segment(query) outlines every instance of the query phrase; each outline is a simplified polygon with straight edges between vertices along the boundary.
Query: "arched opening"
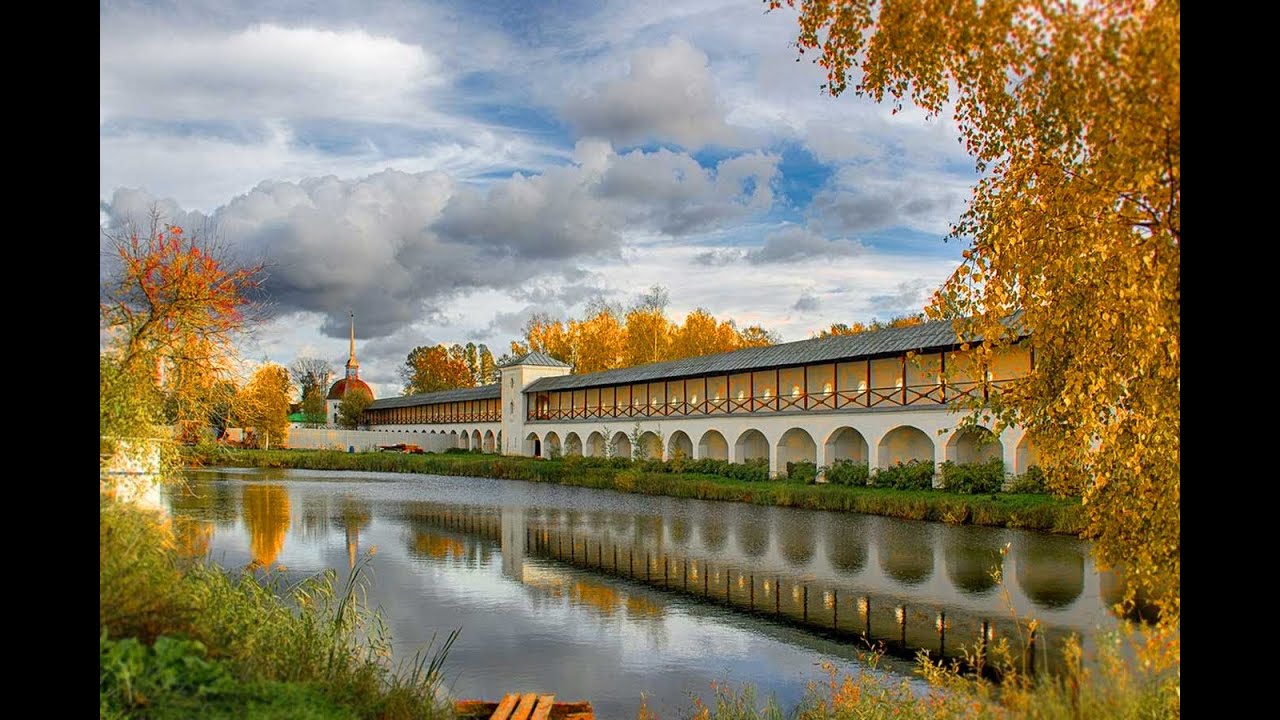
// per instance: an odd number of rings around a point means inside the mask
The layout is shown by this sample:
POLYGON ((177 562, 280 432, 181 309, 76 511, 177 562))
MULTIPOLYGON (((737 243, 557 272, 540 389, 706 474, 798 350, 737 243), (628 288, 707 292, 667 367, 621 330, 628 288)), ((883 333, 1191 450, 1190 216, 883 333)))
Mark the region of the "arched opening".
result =
POLYGON ((741 434, 735 444, 736 456, 739 462, 744 462, 756 460, 763 460, 767 463, 769 459, 769 444, 763 433, 755 429, 749 429, 741 434))
POLYGON ((900 462, 907 463, 913 460, 928 462, 934 462, 934 444, 927 434, 914 426, 900 426, 888 432, 881 440, 878 449, 878 468, 889 468, 900 462))
POLYGON ((458 432, 455 429, 449 432, 449 443, 448 447, 455 448, 463 447, 463 443, 465 443, 465 439, 460 439, 458 432))
POLYGON ((576 432, 571 432, 566 435, 564 443, 565 456, 583 456, 583 451, 582 442, 576 432))
POLYGON ((615 433, 611 444, 613 452, 613 457, 619 457, 629 459, 633 458, 632 446, 631 442, 626 433, 620 431, 615 433))
POLYGON ((544 437, 544 452, 546 458, 556 458, 563 455, 562 445, 560 439, 556 433, 553 431, 547 433, 544 437))
POLYGON ((841 427, 834 431, 825 443, 825 454, 826 460, 829 464, 841 459, 864 465, 869 464, 869 445, 864 436, 856 429, 849 427, 841 427))
POLYGON ((483 452, 488 453, 494 453, 497 446, 495 436, 492 430, 487 430, 483 436, 482 447, 483 452))
POLYGON ((780 472, 786 472, 788 463, 808 462, 816 464, 816 443, 808 432, 800 428, 791 428, 780 437, 777 444, 778 467, 780 472))
POLYGON ((470 449, 474 451, 478 450, 482 450, 482 437, 479 430, 477 429, 472 431, 471 436, 470 449))
POLYGON ((603 457, 605 454, 605 440, 603 435, 599 432, 592 432, 588 437, 585 445, 583 449, 583 455, 590 457, 603 457))
POLYGON ((1043 609, 1052 609, 1065 607, 1071 604, 1082 594, 1084 587, 1085 557, 1079 541, 1070 538, 1044 537, 1029 534, 1013 545, 1016 556, 1016 576, 1019 587, 1034 604, 1043 609))
POLYGON ((530 432, 524 443, 523 454, 529 457, 541 457, 542 453, 542 445, 536 433, 530 432))
POLYGON ((983 533, 987 538, 972 538, 972 542, 965 542, 970 538, 956 538, 957 541, 949 542, 944 546, 944 557, 947 575, 956 589, 965 594, 981 596, 991 593, 997 585, 992 571, 1002 568, 1004 559, 997 533, 983 533))
POLYGON ((495 447, 498 453, 503 452, 503 439, 502 432, 503 431, 499 430, 496 435, 495 442, 495 447))
POLYGON ((639 441, 640 445, 639 455, 640 459, 656 459, 660 460, 662 456, 662 444, 657 434, 651 431, 646 431, 640 435, 639 441))
POLYGON ((946 448, 946 459, 958 464, 986 463, 992 460, 1003 459, 1003 448, 1001 442, 989 429, 981 426, 967 426, 956 430, 948 440, 946 448))
POLYGON ((702 436, 699 442, 699 450, 698 454, 699 458, 705 458, 728 461, 728 444, 723 434, 716 430, 708 430, 702 436))
POLYGON ((668 445, 668 457, 672 459, 692 459, 693 455, 693 447, 692 442, 688 435, 683 431, 675 431, 671 436, 668 445))
POLYGON ((1015 450, 1015 465, 1014 472, 1020 475, 1026 473, 1031 466, 1036 466, 1040 465, 1040 450, 1029 432, 1023 435, 1015 450))

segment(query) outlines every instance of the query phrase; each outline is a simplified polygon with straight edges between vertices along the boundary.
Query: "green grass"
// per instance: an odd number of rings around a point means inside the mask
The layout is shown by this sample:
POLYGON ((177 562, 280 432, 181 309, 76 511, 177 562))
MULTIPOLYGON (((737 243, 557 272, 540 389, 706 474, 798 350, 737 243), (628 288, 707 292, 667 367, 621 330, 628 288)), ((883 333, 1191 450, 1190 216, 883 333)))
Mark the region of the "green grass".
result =
POLYGON ((288 585, 280 574, 260 574, 252 567, 232 574, 217 566, 180 556, 172 522, 135 507, 103 499, 100 506, 100 717, 159 718, 438 718, 451 716, 451 708, 440 700, 441 665, 457 632, 433 650, 429 646, 408 662, 392 666, 390 641, 379 613, 365 605, 362 564, 340 585, 332 571, 288 585))
POLYGON ((462 453, 413 455, 396 453, 348 453, 330 450, 214 450, 189 450, 187 460, 196 465, 415 473, 533 481, 645 494, 873 514, 899 518, 1027 529, 1076 535, 1084 528, 1084 516, 1078 500, 1041 494, 998 493, 981 495, 954 493, 938 490, 901 490, 890 488, 789 482, 785 480, 759 481, 736 480, 717 475, 670 471, 671 463, 608 461, 573 457, 554 460, 462 453))

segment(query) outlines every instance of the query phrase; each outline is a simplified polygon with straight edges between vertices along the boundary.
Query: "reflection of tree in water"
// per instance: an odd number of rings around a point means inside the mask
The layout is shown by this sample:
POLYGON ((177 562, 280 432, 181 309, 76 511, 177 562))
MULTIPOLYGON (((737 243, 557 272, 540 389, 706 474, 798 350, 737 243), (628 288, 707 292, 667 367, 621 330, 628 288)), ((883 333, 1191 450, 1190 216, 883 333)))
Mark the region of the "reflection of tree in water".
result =
POLYGON ((809 523, 799 522, 781 522, 778 527, 779 543, 782 554, 791 563, 797 565, 807 564, 814 556, 816 545, 812 527, 809 523))
POLYGON ((412 532, 408 548, 411 555, 439 560, 450 558, 460 561, 466 559, 467 554, 465 545, 456 539, 423 529, 412 532))
POLYGON ((173 521, 173 526, 175 541, 175 550, 180 558, 189 559, 197 559, 205 557, 208 553, 211 540, 215 531, 215 525, 210 522, 180 515, 175 515, 173 521))
POLYGON ((727 526, 719 509, 707 513, 702 519, 699 528, 699 536, 704 547, 711 552, 719 552, 724 548, 727 537, 727 526))
POLYGON ((1064 607, 1072 603, 1084 590, 1084 551, 1082 546, 1069 538, 1044 537, 1028 534, 1014 542, 1012 551, 1016 553, 1016 576, 1019 587, 1039 608, 1050 609, 1064 607))
POLYGON ((934 569, 934 558, 930 530, 924 523, 913 523, 909 526, 883 525, 878 542, 878 558, 880 566, 887 576, 904 585, 915 585, 923 582, 930 578, 934 569))
POLYGON ((668 524, 669 533, 672 541, 674 544, 683 548, 688 546, 691 533, 690 523, 687 517, 678 515, 671 518, 668 524))
POLYGON ((947 575, 955 588, 963 593, 973 595, 984 595, 993 591, 997 584, 992 574, 994 570, 1003 566, 1003 557, 998 536, 993 533, 984 539, 952 537, 944 546, 944 558, 947 575))
POLYGON ((1159 615, 1158 610, 1140 588, 1136 591, 1131 606, 1124 608, 1117 608, 1125 599, 1125 593, 1128 589, 1123 570, 1099 570, 1099 577, 1101 598, 1113 615, 1117 614, 1117 609, 1122 610, 1124 618, 1131 621, 1138 621, 1155 622, 1159 615))
POLYGON ((359 531, 368 526, 371 519, 371 506, 367 501, 348 495, 342 499, 338 516, 335 518, 335 522, 343 527, 348 555, 349 567, 354 568, 359 551, 359 531))
POLYGON ((750 513, 744 512, 739 514, 739 518, 734 529, 737 547, 743 554, 749 557, 760 557, 767 552, 769 545, 770 523, 768 514, 752 512, 750 513))
POLYGON ((585 579, 579 579, 574 582, 571 588, 571 598, 574 603, 593 610, 606 617, 612 617, 621 605, 621 599, 616 591, 608 586, 585 579))
POLYGON ((868 551, 867 546, 866 527, 861 518, 853 517, 830 518, 826 536, 828 556, 833 567, 839 571, 847 573, 857 573, 865 567, 868 551))
POLYGON ((283 486, 275 485, 254 484, 245 486, 242 495, 243 512, 245 524, 250 534, 250 551, 253 562, 265 567, 270 567, 282 549, 290 522, 290 507, 288 494, 283 486))

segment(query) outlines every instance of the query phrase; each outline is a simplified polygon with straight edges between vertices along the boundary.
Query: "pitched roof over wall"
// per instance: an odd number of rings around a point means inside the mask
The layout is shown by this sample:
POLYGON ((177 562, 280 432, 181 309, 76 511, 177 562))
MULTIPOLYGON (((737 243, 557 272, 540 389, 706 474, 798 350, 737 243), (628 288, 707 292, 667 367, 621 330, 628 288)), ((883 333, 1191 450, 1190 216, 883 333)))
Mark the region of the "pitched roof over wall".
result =
POLYGON ((805 340, 670 361, 660 362, 587 374, 542 378, 530 384, 524 392, 538 392, 644 382, 719 374, 727 374, 823 362, 858 360, 895 355, 907 351, 930 351, 955 347, 962 343, 949 320, 939 320, 909 327, 885 329, 857 334, 805 340))
POLYGON ((371 410, 417 406, 440 403, 492 399, 500 398, 500 384, 491 384, 472 388, 467 388, 379 399, 370 404, 367 409, 371 410))
POLYGON ((531 351, 511 361, 502 364, 498 367, 509 367, 521 365, 528 365, 558 367, 571 367, 569 364, 538 351, 531 351))

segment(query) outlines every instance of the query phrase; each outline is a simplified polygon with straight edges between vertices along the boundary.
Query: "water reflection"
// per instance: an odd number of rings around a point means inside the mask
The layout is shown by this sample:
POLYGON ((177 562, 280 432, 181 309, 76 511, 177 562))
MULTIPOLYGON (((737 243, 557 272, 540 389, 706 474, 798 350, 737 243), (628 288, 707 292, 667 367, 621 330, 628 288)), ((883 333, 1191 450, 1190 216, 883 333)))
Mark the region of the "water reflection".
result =
POLYGON ((1003 560, 1002 547, 993 533, 984 538, 975 538, 970 542, 960 542, 948 544, 944 547, 944 559, 948 577, 956 587, 967 593, 979 596, 986 595, 994 591, 997 586, 995 571, 1003 568, 1003 560))
POLYGON ((928 523, 913 522, 905 526, 894 526, 886 529, 882 534, 878 554, 880 568, 891 578, 904 585, 911 586, 918 585, 929 579, 933 574, 935 558, 932 543, 932 528, 928 523))
MULTIPOLYGON (((795 668, 811 668, 815 651, 852 660, 865 634, 905 659, 919 650, 956 659, 989 627, 994 638, 1019 636, 990 572, 1006 542, 1012 543, 1009 591, 1018 615, 1041 619, 1040 647, 1055 647, 1073 633, 1088 637, 1109 619, 1084 542, 1011 530, 944 526, 874 517, 635 496, 471 478, 308 482, 305 475, 284 483, 237 480, 196 483, 194 495, 170 494, 173 511, 196 520, 184 537, 195 553, 212 551, 232 567, 240 558, 305 572, 352 566, 363 549, 382 547, 373 565, 377 598, 396 624, 392 635, 429 639, 423 628, 464 625, 477 641, 475 666, 489 669, 494 657, 547 657, 547 662, 499 664, 479 692, 492 693, 491 684, 530 676, 530 684, 568 690, 587 678, 598 667, 629 667, 631 683, 617 689, 634 702, 638 678, 666 677, 671 697, 685 697, 684 677, 723 679, 725 670, 768 683, 795 668), (215 497, 232 498, 245 530, 230 532, 210 519, 215 497), (782 665, 734 648, 741 644, 792 658, 782 665), (717 645, 724 633, 744 633, 752 639, 717 645)), ((634 715, 634 704, 617 716, 634 715)))
POLYGON ((244 487, 242 494, 243 515, 246 528, 250 536, 251 562, 263 567, 271 567, 284 545, 287 531, 290 525, 290 507, 289 494, 283 486, 271 484, 252 484, 244 487))
POLYGON ((1029 535, 1013 546, 1016 559, 1016 575, 1018 586, 1036 606, 1046 609, 1062 608, 1069 605, 1082 594, 1085 583, 1085 556, 1078 544, 1062 541, 1068 539, 1049 536, 1029 535))

